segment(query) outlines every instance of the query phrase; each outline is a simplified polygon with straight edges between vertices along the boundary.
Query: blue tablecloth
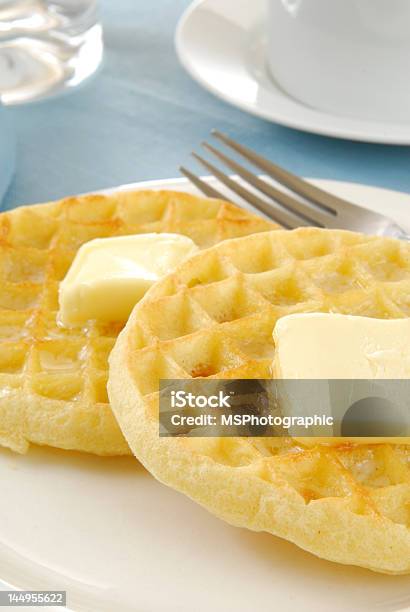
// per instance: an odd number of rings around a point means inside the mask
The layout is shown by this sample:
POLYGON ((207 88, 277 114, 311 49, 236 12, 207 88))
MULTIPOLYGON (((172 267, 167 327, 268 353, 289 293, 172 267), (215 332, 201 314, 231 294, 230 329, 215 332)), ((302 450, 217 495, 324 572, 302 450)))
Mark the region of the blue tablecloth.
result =
POLYGON ((6 191, 13 173, 15 164, 15 136, 13 126, 8 110, 0 106, 0 203, 3 196, 6 191))
POLYGON ((278 126, 250 116, 225 104, 200 88, 180 67, 173 46, 174 30, 179 17, 189 0, 121 1, 101 0, 106 46, 105 63, 100 73, 83 88, 66 97, 10 110, 16 122, 18 142, 16 175, 3 202, 3 207, 9 208, 19 204, 49 200, 70 194, 141 180, 178 176, 178 165, 189 160, 189 153, 216 126, 285 166, 302 175, 346 180, 410 191, 410 147, 397 147, 356 143, 311 135, 278 126))

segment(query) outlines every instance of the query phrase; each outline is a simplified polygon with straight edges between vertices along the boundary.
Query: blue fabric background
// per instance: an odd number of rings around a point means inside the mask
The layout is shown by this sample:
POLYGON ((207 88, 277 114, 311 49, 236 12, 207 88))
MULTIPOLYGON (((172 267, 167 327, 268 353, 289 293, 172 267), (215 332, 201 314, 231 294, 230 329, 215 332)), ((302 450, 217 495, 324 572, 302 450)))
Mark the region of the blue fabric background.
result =
POLYGON ((10 110, 16 125, 18 141, 16 174, 3 202, 3 207, 9 208, 19 204, 44 201, 70 194, 141 180, 178 176, 178 165, 189 162, 189 152, 199 144, 215 126, 301 175, 339 179, 382 186, 410 192, 410 147, 397 147, 356 143, 311 135, 278 126, 250 116, 225 104, 203 90, 185 74, 176 57, 173 44, 175 25, 189 0, 159 0, 144 2, 140 0, 101 0, 102 18, 105 29, 106 54, 103 68, 97 76, 80 90, 62 98, 10 110))
POLYGON ((14 170, 15 162, 15 136, 13 127, 8 110, 0 106, 0 203, 8 186, 14 170))

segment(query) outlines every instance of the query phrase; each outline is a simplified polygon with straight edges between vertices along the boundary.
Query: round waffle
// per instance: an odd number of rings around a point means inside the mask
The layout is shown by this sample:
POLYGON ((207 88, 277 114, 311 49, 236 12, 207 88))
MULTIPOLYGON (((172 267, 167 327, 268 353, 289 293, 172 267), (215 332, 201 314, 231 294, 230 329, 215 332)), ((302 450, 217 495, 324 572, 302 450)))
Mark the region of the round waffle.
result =
POLYGON ((385 444, 324 446, 306 446, 290 438, 160 438, 158 434, 158 380, 198 377, 225 378, 271 378, 274 349, 272 332, 278 317, 297 312, 333 312, 381 318, 397 318, 410 316, 410 244, 391 239, 366 236, 348 232, 306 228, 290 232, 276 231, 227 241, 195 256, 153 287, 135 308, 110 357, 109 395, 114 412, 133 452, 159 480, 183 492, 220 517, 233 524, 278 535, 323 558, 388 573, 410 572, 410 446, 385 444))
POLYGON ((30 442, 109 455, 126 454, 130 452, 110 409, 106 389, 108 370, 107 357, 123 324, 114 321, 108 325, 99 325, 91 320, 84 328, 63 329, 57 325, 58 287, 81 244, 95 238, 149 232, 173 232, 188 235, 203 249, 227 238, 273 229, 273 224, 225 202, 200 198, 177 192, 136 191, 116 193, 110 196, 96 195, 69 198, 58 202, 18 208, 0 216, 0 444, 24 453, 30 442))

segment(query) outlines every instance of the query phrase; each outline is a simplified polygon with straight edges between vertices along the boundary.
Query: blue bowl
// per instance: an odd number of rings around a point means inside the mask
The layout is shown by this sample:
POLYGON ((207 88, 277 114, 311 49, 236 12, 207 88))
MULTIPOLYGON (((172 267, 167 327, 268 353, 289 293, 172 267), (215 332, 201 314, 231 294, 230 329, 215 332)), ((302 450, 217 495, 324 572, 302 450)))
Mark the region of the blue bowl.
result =
POLYGON ((13 127, 13 123, 10 110, 0 105, 0 203, 10 183, 15 167, 15 156, 16 152, 15 143, 15 136, 13 127))

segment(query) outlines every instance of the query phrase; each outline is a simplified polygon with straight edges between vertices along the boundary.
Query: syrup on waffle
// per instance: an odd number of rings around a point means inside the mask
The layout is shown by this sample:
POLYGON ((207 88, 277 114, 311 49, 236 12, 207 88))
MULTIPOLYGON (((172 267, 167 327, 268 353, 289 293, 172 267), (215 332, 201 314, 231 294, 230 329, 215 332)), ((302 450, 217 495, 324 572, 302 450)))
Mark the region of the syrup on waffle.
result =
POLYGON ((130 234, 156 232, 173 232, 188 235, 203 249, 227 238, 272 229, 273 224, 225 202, 196 197, 176 192, 135 191, 115 193, 109 196, 95 195, 69 198, 58 202, 18 208, 0 215, 0 444, 19 452, 26 452, 30 442, 106 455, 122 455, 130 452, 109 406, 106 388, 108 369, 107 359, 123 323, 114 321, 107 326, 90 320, 83 328, 63 329, 56 324, 58 305, 58 287, 81 244, 91 239, 130 234))

